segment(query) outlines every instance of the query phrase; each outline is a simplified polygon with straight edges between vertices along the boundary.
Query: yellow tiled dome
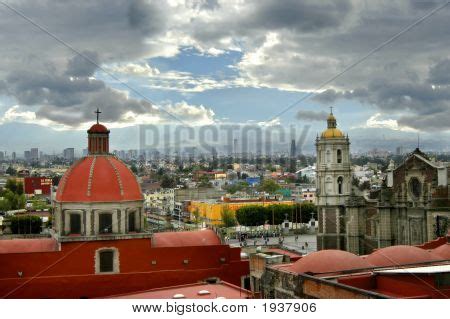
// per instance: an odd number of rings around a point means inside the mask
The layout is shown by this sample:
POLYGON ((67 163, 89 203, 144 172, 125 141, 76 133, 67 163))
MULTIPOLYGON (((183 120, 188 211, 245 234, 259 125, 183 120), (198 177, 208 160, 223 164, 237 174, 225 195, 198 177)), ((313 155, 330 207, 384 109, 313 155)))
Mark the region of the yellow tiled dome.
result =
POLYGON ((337 123, 336 119, 334 115, 331 111, 327 119, 328 128, 321 133, 322 138, 343 138, 344 136, 343 132, 341 130, 337 129, 337 123))
POLYGON ((344 137, 344 135, 342 131, 336 128, 329 128, 322 132, 321 136, 324 138, 339 138, 344 137))

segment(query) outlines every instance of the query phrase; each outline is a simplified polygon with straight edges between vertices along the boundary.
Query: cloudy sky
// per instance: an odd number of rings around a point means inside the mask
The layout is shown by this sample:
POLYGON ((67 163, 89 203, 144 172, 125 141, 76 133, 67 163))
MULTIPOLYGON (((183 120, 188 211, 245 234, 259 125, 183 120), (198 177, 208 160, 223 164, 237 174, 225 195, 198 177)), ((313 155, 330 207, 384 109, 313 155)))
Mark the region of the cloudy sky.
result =
MULTIPOLYGON (((413 143, 419 133, 425 146, 449 151, 450 94, 450 5, 442 6, 447 1, 391 1, 240 0, 100 1, 15 1, 1 0, 0 8, 0 150, 19 151, 34 145, 47 151, 70 147, 83 147, 85 130, 95 119, 93 112, 97 106, 102 110, 101 120, 125 135, 139 124, 187 123, 195 126, 225 123, 246 123, 311 125, 311 139, 324 128, 324 116, 332 105, 338 120, 338 125, 356 141, 377 138, 392 146, 413 143)), ((117 138, 116 147, 127 148, 126 140, 117 138)))

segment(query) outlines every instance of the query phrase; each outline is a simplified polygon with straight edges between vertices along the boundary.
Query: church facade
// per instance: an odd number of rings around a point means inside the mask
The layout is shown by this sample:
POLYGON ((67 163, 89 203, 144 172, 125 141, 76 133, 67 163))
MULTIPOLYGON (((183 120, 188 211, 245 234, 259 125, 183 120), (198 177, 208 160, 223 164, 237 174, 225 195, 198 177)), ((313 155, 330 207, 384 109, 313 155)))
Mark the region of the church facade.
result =
POLYGON ((316 141, 317 156, 317 199, 319 219, 318 249, 338 249, 345 250, 358 254, 369 254, 375 249, 396 245, 417 245, 446 235, 450 225, 450 205, 449 188, 450 168, 449 164, 435 161, 422 152, 418 148, 407 156, 402 163, 397 166, 391 161, 387 170, 387 176, 380 190, 364 193, 352 185, 351 166, 349 154, 349 139, 341 131, 337 130, 334 116, 330 114, 328 121, 328 127, 316 141))

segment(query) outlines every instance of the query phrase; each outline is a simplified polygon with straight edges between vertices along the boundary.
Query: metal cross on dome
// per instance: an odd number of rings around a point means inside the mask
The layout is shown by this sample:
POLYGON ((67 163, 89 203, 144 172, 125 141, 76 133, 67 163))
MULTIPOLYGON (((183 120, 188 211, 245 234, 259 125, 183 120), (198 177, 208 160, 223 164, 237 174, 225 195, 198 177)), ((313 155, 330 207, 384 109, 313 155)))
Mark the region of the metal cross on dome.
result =
POLYGON ((98 107, 97 110, 93 113, 96 113, 97 119, 97 124, 99 124, 99 114, 102 113, 99 109, 98 107))
POLYGON ((334 107, 330 106, 330 114, 333 114, 333 108, 334 107))

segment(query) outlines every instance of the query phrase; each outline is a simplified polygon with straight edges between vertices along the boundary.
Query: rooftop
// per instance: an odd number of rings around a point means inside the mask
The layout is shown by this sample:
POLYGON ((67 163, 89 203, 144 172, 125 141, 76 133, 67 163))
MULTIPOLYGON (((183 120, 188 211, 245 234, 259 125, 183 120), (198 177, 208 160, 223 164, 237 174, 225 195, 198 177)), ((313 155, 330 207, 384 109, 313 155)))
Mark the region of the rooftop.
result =
POLYGON ((228 283, 226 282, 222 282, 213 284, 203 283, 199 283, 155 289, 127 294, 112 296, 108 298, 129 299, 225 299, 248 299, 253 298, 253 294, 249 291, 228 283))

